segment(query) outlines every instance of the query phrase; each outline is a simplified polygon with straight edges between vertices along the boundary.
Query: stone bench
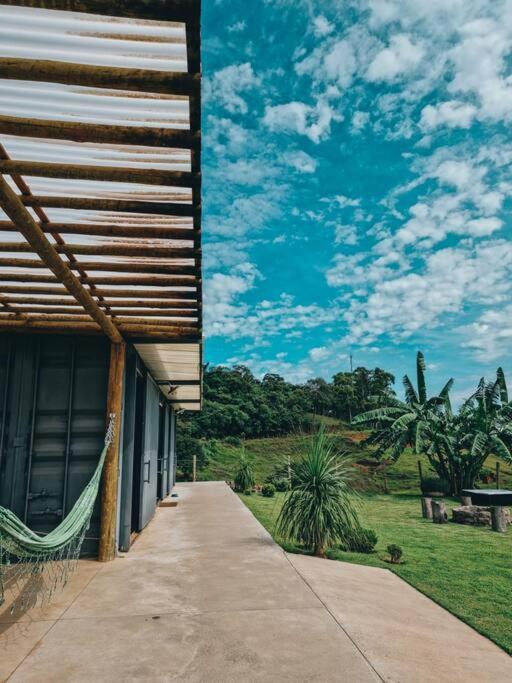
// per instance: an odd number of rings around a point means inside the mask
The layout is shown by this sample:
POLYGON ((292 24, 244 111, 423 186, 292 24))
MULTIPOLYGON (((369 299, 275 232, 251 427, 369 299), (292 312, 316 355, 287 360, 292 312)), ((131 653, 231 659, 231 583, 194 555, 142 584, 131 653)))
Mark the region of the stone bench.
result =
MULTIPOLYGON (((463 505, 452 509, 452 521, 456 523, 480 526, 492 527, 492 515, 490 506, 470 505, 463 505)), ((508 525, 512 524, 512 520, 510 511, 507 507, 505 510, 505 518, 508 525)))

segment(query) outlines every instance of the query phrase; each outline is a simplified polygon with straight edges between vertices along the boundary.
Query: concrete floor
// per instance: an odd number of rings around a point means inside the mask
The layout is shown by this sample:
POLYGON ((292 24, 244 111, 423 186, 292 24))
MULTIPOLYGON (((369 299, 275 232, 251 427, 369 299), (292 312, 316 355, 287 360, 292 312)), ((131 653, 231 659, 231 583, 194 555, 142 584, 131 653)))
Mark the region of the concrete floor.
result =
POLYGON ((85 681, 206 681, 210 682, 283 681, 343 681, 349 683, 384 681, 420 683, 431 681, 453 683, 470 679, 485 683, 512 680, 512 658, 386 570, 285 554, 224 483, 179 484, 179 505, 175 508, 162 508, 129 552, 108 565, 82 561, 72 580, 48 609, 33 609, 14 621, 7 611, 0 615, 0 680, 46 683, 85 681))

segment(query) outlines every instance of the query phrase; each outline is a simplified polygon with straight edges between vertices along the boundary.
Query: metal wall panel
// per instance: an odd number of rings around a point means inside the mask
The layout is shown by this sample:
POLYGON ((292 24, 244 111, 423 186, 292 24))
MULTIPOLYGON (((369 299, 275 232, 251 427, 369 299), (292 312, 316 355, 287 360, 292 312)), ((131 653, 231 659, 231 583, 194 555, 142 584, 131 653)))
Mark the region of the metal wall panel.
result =
MULTIPOLYGON (((3 388, 8 410, 1 410, 0 436, 4 433, 4 445, 0 467, 0 504, 10 508, 31 528, 38 532, 47 532, 54 528, 67 514, 92 475, 103 446, 108 372, 108 342, 99 338, 40 335, 20 336, 5 337, 1 349, 3 358, 8 357, 0 373, 8 374, 8 384, 3 388)), ((99 531, 98 504, 84 546, 84 554, 95 553, 99 531)))

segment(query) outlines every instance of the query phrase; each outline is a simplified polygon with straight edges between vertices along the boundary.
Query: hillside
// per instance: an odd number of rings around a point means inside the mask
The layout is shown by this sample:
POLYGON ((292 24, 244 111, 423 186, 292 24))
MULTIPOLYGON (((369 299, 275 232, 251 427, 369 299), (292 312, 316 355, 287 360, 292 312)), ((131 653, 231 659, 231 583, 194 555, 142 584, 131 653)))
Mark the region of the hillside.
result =
MULTIPOLYGON (((398 461, 392 465, 384 467, 375 461, 370 450, 361 445, 366 433, 348 429, 339 421, 336 427, 335 420, 329 421, 330 431, 337 440, 340 450, 351 453, 354 459, 354 466, 359 470, 358 489, 363 491, 379 493, 408 493, 417 494, 419 488, 418 459, 422 462, 423 476, 436 476, 430 469, 427 458, 423 456, 419 457, 408 449, 398 461)), ((262 485, 277 467, 285 466, 289 458, 292 462, 299 457, 310 436, 291 435, 278 437, 245 440, 240 446, 220 441, 216 442, 216 448, 209 454, 207 466, 198 472, 198 479, 203 481, 216 480, 232 480, 237 469, 240 456, 244 451, 251 465, 257 483, 262 485)), ((501 462, 502 481, 501 486, 512 487, 512 466, 501 462)), ((494 470, 496 459, 491 456, 485 465, 494 470)))

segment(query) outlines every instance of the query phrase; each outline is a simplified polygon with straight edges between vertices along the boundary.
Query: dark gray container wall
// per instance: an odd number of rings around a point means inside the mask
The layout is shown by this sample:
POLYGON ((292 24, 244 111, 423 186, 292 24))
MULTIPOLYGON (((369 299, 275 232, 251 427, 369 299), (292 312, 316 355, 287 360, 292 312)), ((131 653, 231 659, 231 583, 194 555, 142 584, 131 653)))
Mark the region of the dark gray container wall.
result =
MULTIPOLYGON (((35 532, 48 532, 61 522, 79 496, 94 470, 103 446, 104 438, 109 356, 109 343, 103 338, 57 335, 0 335, 0 504, 11 509, 35 532)), ((82 550, 85 555, 96 555, 99 532, 98 503, 82 550)))
POLYGON ((119 548, 123 551, 129 551, 132 533, 141 531, 152 519, 159 501, 169 494, 174 482, 175 462, 175 419, 173 411, 133 347, 128 345, 125 380, 121 491, 119 537, 119 548))

